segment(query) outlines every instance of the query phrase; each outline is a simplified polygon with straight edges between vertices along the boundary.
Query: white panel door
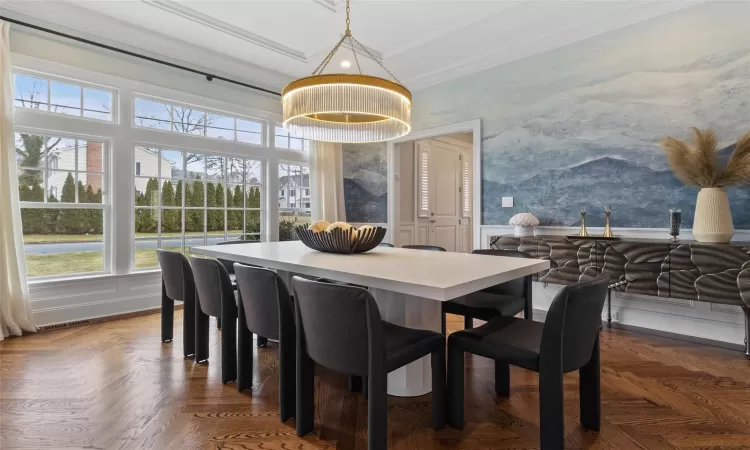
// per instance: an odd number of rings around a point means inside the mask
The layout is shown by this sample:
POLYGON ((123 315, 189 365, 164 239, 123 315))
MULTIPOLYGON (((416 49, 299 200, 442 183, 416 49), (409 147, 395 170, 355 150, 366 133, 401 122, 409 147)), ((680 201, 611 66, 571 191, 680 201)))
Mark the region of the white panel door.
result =
POLYGON ((430 210, 430 244, 440 246, 451 252, 462 251, 459 238, 459 227, 462 205, 460 193, 461 177, 461 153, 451 146, 432 140, 429 147, 429 162, 430 210))
POLYGON ((461 155, 461 185, 459 189, 461 208, 461 218, 459 221, 459 235, 460 251, 466 253, 471 252, 473 247, 472 236, 471 218, 472 202, 472 175, 471 162, 472 160, 470 152, 464 151, 461 155))

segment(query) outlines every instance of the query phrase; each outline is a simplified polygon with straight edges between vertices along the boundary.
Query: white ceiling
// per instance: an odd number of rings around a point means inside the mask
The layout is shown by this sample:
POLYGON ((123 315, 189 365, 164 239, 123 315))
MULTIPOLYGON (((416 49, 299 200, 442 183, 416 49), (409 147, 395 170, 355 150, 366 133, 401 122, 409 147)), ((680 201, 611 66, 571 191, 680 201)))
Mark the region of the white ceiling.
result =
MULTIPOLYGON (((296 77, 310 74, 341 36, 344 30, 344 0, 198 0, 186 1, 164 0, 80 0, 14 1, 0 0, 3 13, 32 19, 193 65, 207 68, 277 89, 296 77)), ((409 89, 417 89, 558 47, 692 5, 699 0, 514 0, 353 0, 351 30, 409 89)), ((344 72, 357 70, 350 48, 342 48, 327 71, 344 72), (343 58, 353 63, 350 69, 341 69, 343 58)), ((361 53, 358 57, 365 73, 388 76, 372 61, 361 53)))

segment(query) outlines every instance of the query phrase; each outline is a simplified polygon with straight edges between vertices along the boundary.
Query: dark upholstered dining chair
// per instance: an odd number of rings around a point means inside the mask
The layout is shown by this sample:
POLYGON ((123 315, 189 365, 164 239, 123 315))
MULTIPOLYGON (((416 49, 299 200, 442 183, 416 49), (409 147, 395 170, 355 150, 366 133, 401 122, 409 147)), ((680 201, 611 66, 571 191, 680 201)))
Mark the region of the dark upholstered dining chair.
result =
MULTIPOLYGON (((234 279, 235 275, 234 268, 234 261, 220 258, 216 258, 225 268, 229 274, 233 284, 233 288, 237 290, 237 285, 234 279)), ((222 241, 215 244, 218 245, 250 244, 259 243, 262 241, 238 240, 234 240, 230 241, 222 241)), ((267 338, 265 337, 258 336, 257 343, 258 347, 267 347, 267 338)), ((221 329, 222 324, 220 318, 217 318, 217 328, 221 329)), ((253 267, 259 267, 252 265, 247 265, 253 267)))
POLYGON ((282 279, 272 270, 235 263, 234 267, 238 289, 238 391, 251 388, 253 373, 253 357, 252 338, 254 334, 279 341, 279 399, 280 417, 282 422, 295 416, 296 398, 295 368, 296 332, 293 303, 287 288, 282 279))
POLYGON ((438 246, 428 245, 404 245, 400 248, 409 249, 422 250, 435 251, 439 251, 444 252, 447 250, 443 248, 438 246))
POLYGON ((505 367, 504 372, 495 374, 497 395, 510 396, 510 382, 509 365, 515 365, 539 373, 540 421, 541 450, 563 450, 565 441, 564 424, 563 374, 579 370, 580 409, 581 423, 587 429, 600 430, 600 383, 599 332, 602 326, 602 313, 607 294, 609 279, 605 276, 600 276, 592 280, 566 286, 557 294, 550 307, 544 323, 510 317, 497 317, 477 328, 455 332, 448 337, 448 408, 449 424, 455 428, 464 428, 464 352, 493 359, 505 367))
POLYGON ((174 310, 174 301, 183 301, 183 353, 186 358, 195 354, 195 286, 192 268, 188 260, 182 253, 157 249, 157 256, 161 270, 162 278, 161 332, 161 342, 171 342, 173 338, 174 310))
POLYGON ((236 331, 237 307, 232 283, 224 266, 216 260, 193 256, 189 259, 194 271, 196 289, 195 332, 196 349, 195 354, 195 361, 199 363, 209 359, 209 316, 222 319, 221 359, 222 363, 222 383, 228 383, 237 379, 237 374, 236 331))
MULTIPOLYGON (((452 314, 464 316, 464 329, 473 328, 473 318, 487 321, 497 316, 514 316, 523 310, 525 319, 533 320, 532 297, 532 275, 497 285, 442 303, 442 333, 446 334, 446 314, 452 314)), ((474 250, 472 254, 522 258, 532 258, 528 253, 509 250, 474 250)))
POLYGON ((295 312, 297 327, 297 408, 296 414, 297 434, 303 436, 314 429, 314 363, 344 373, 368 379, 368 450, 383 450, 387 448, 387 374, 426 355, 432 355, 432 423, 436 430, 445 427, 445 340, 441 334, 431 331, 406 328, 382 320, 375 300, 367 290, 353 286, 320 282, 294 277, 292 283, 295 296, 295 312))

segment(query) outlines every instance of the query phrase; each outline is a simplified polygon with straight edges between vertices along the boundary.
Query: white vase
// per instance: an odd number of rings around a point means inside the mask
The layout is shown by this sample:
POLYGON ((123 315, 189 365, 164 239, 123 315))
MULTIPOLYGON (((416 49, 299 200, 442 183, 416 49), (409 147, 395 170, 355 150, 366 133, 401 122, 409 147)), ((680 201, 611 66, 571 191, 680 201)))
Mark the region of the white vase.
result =
POLYGON ((534 234, 534 228, 533 226, 529 226, 515 225, 514 228, 514 236, 517 237, 533 236, 534 234))
POLYGON ((734 234, 734 228, 727 195, 723 188, 704 188, 698 193, 692 233, 695 239, 700 242, 713 243, 725 243, 730 241, 734 234))

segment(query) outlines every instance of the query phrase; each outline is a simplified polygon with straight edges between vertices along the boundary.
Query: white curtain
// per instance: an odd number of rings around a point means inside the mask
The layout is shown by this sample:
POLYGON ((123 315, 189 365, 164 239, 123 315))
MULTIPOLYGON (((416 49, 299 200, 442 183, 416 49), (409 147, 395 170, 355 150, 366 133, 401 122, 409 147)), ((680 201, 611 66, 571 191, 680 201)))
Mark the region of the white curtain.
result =
POLYGON ((312 196, 311 207, 311 217, 313 221, 320 220, 325 220, 332 223, 338 221, 346 221, 344 201, 342 145, 338 143, 322 142, 314 141, 311 146, 310 158, 311 192, 312 196))
POLYGON ((34 332, 37 328, 31 323, 32 315, 26 275, 18 184, 13 119, 13 82, 9 43, 9 24, 1 21, 2 33, 0 47, 0 79, 2 86, 0 93, 0 103, 2 108, 0 120, 0 328, 2 328, 1 340, 11 335, 21 335, 23 331, 34 332))

